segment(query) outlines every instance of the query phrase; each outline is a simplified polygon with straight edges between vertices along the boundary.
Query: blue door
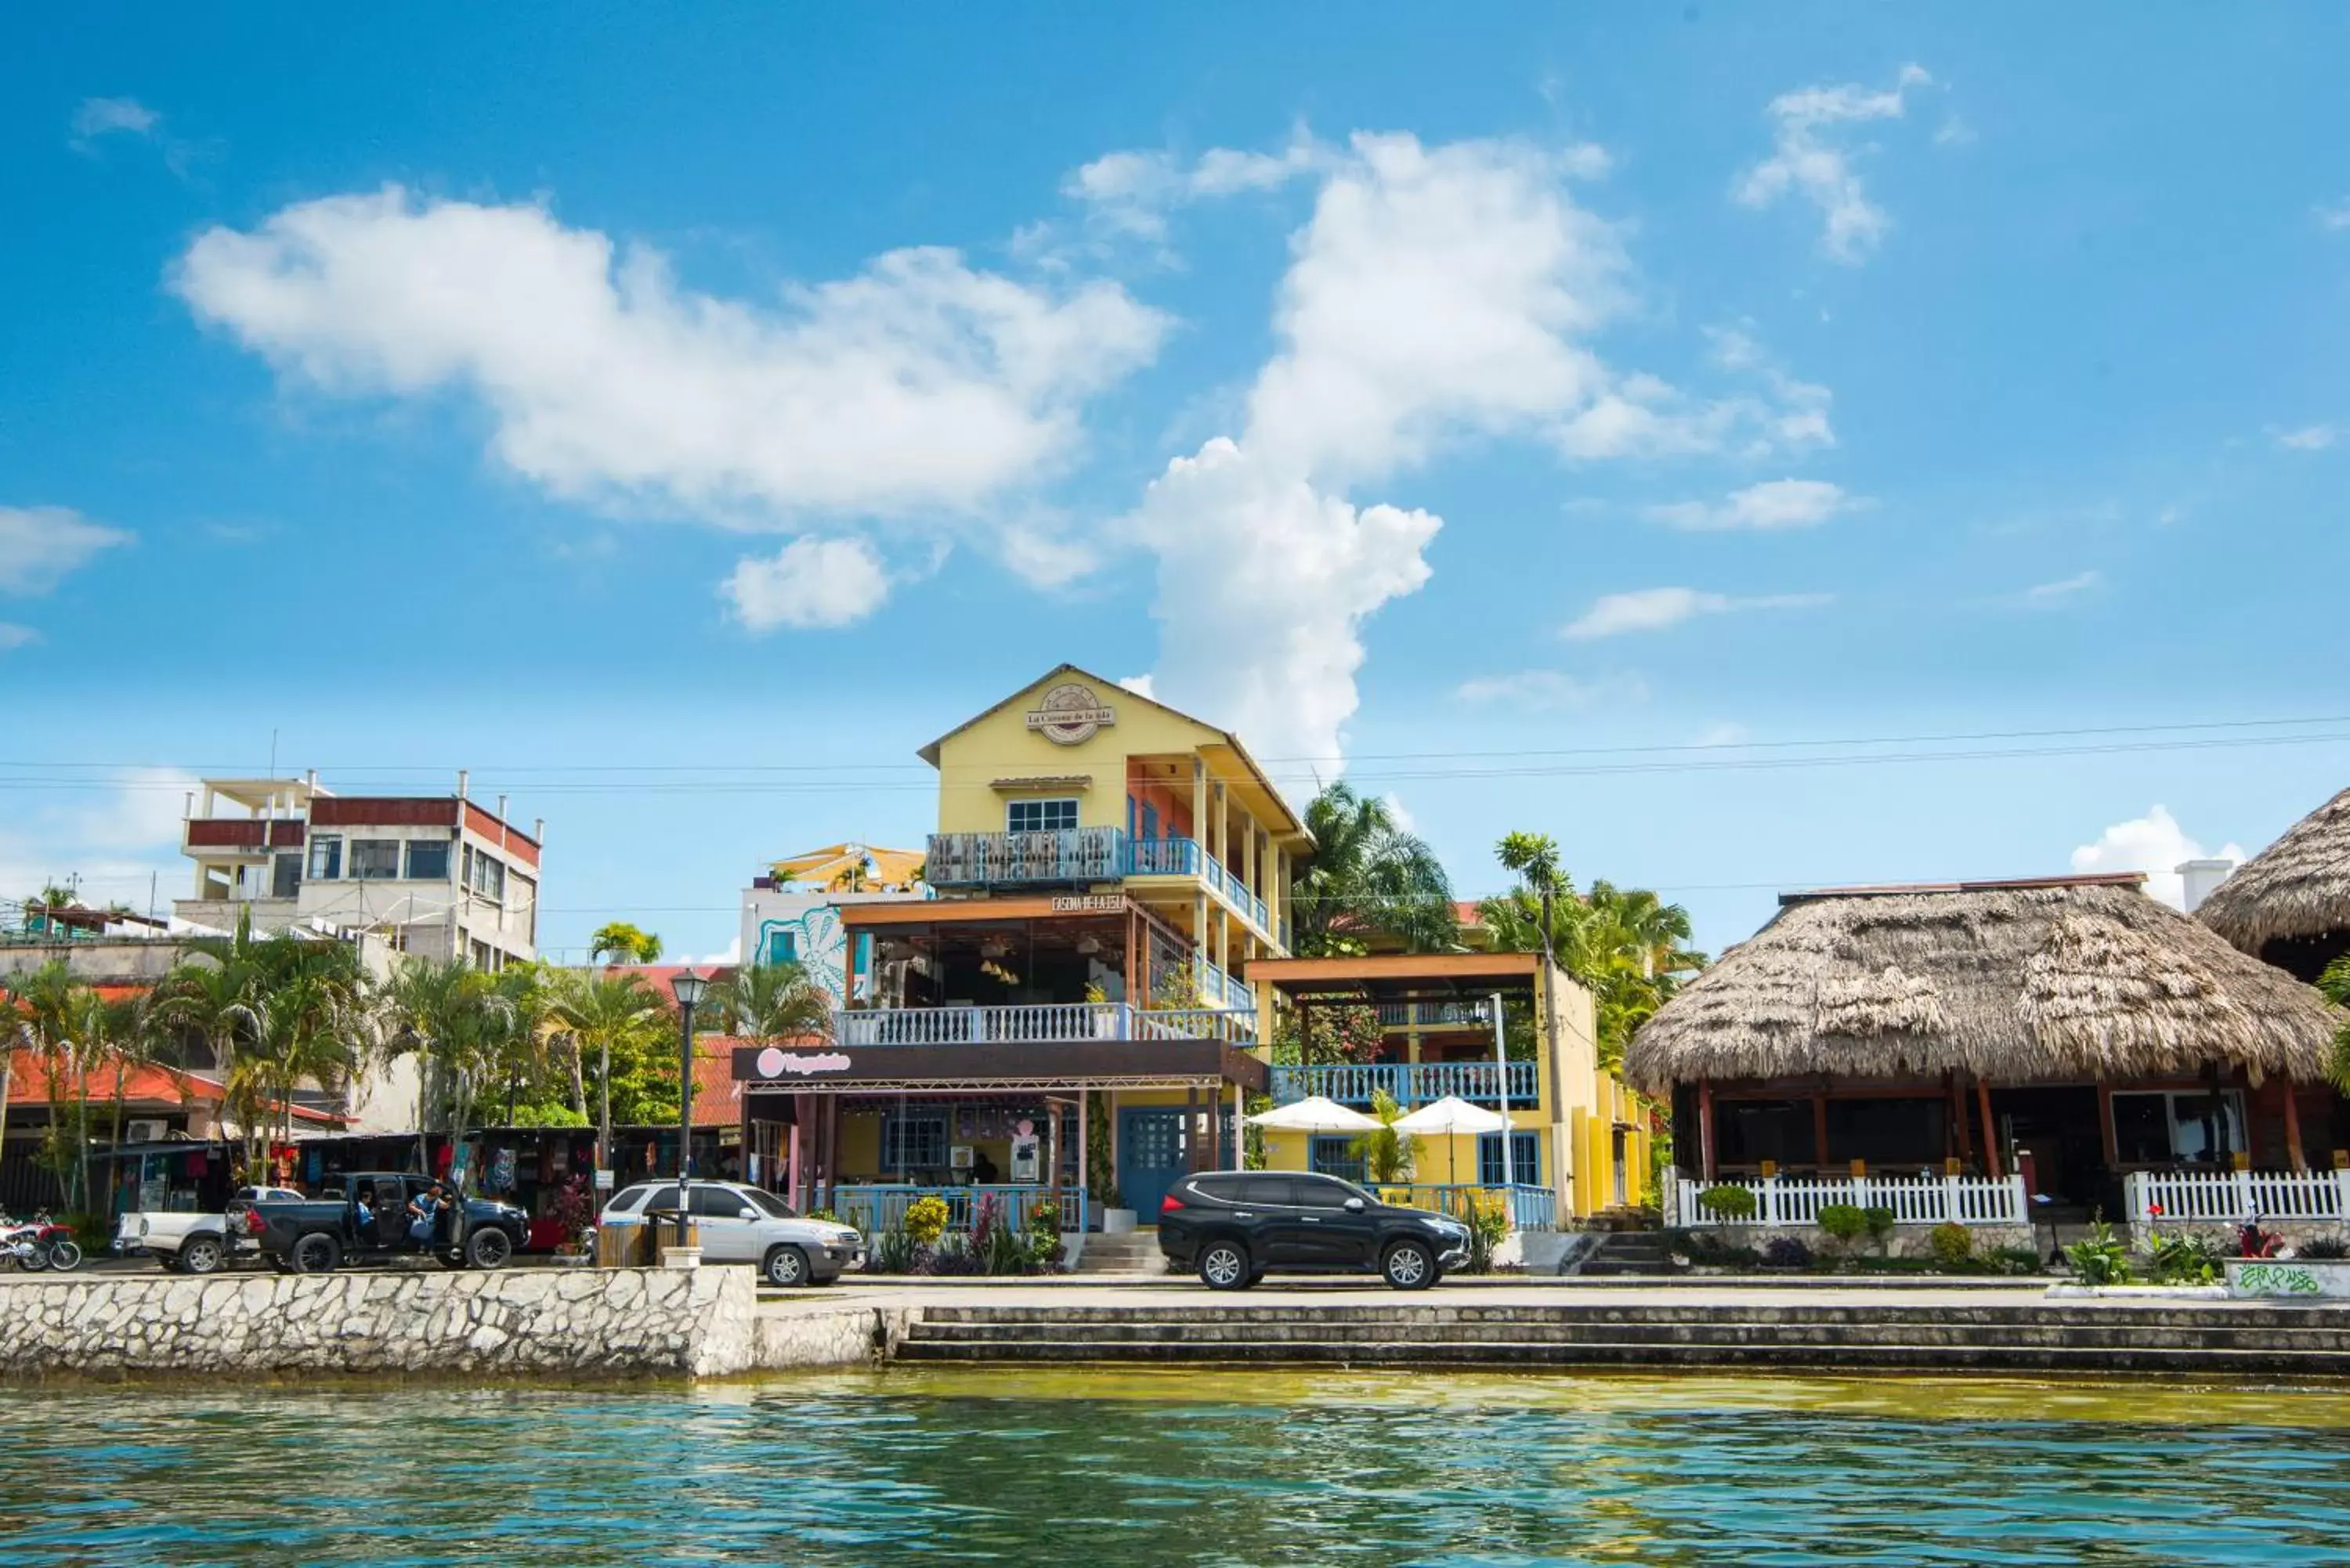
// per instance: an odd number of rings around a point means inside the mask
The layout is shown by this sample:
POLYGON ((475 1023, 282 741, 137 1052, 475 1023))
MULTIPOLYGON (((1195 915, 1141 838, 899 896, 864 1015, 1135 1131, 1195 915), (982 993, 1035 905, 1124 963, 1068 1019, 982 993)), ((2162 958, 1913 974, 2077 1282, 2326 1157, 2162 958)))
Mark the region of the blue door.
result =
POLYGON ((1156 1225, 1162 1199, 1173 1184, 1188 1172, 1186 1114, 1181 1108, 1128 1108, 1121 1109, 1118 1137, 1118 1182, 1126 1207, 1138 1210, 1139 1223, 1156 1225))

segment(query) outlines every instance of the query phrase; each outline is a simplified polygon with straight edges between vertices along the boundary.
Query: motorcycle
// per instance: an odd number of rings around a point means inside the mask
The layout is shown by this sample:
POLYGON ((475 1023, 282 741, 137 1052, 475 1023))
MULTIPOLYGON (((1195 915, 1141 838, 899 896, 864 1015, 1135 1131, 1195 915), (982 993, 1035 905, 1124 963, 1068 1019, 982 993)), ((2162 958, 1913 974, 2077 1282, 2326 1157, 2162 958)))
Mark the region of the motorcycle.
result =
POLYGON ((55 1222, 45 1213, 37 1213, 30 1222, 17 1223, 0 1219, 0 1263, 8 1263, 25 1272, 41 1272, 51 1268, 67 1272, 79 1266, 84 1253, 68 1227, 55 1222))

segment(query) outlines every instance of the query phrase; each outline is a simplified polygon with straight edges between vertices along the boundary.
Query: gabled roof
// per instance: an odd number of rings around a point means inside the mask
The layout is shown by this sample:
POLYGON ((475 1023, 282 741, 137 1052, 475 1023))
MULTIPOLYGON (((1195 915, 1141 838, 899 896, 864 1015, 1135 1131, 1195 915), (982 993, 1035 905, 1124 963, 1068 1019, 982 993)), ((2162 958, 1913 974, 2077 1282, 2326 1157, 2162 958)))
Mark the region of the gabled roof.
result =
POLYGON ((1122 693, 1122 699, 1141 702, 1206 732, 1215 742, 1230 748, 1271 800, 1280 805, 1295 833, 1305 835, 1304 821, 1289 809, 1285 799, 1236 735, 1154 698, 1071 663, 1064 663, 1016 689, 1005 697, 918 750, 918 756, 934 767, 939 766, 943 743, 1006 709, 1027 693, 1064 677, 1073 676, 1122 693))

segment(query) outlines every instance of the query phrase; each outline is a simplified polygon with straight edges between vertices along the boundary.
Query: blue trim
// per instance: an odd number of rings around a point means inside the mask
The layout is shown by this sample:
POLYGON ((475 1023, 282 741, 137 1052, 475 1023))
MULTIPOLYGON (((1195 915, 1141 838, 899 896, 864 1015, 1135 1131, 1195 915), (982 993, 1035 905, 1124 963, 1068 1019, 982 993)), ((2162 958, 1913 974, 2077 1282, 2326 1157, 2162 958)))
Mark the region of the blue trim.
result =
MULTIPOLYGON (((1517 1186, 1544 1186, 1541 1169, 1539 1134, 1529 1129, 1512 1132, 1512 1177, 1517 1186)), ((1501 1186, 1503 1179, 1500 1133, 1480 1134, 1478 1143, 1479 1180, 1485 1186, 1501 1186)))
POLYGON ((1360 1183, 1366 1178, 1366 1160, 1352 1148, 1356 1139, 1347 1135, 1315 1135, 1309 1141, 1308 1168, 1310 1171, 1360 1183))

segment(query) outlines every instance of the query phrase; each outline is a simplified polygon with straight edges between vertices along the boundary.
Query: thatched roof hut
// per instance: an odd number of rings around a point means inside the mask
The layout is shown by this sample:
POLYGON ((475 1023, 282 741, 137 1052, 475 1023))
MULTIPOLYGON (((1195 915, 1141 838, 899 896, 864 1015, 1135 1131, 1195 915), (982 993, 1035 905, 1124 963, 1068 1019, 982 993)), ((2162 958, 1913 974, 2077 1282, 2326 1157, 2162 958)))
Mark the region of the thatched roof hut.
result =
POLYGON ((1679 1082, 1768 1079, 1811 1074, 1884 1077, 1935 1077, 1950 1069, 2004 1083, 2194 1075, 2211 1063, 2302 1080, 2323 1077, 2336 1019, 2313 992, 2144 893, 2140 876, 2130 875, 1825 891, 1784 895, 1775 919, 1690 983, 1638 1031, 1626 1054, 1626 1076, 1652 1094, 1679 1082))
POLYGON ((2266 849, 2240 867, 2196 909, 2196 918, 2240 949, 2303 972, 2350 944, 2350 940, 2333 941, 2330 951, 2309 954, 2312 965, 2291 961, 2295 955, 2273 950, 2308 945, 2350 931, 2350 790, 2345 790, 2300 821, 2266 849))

